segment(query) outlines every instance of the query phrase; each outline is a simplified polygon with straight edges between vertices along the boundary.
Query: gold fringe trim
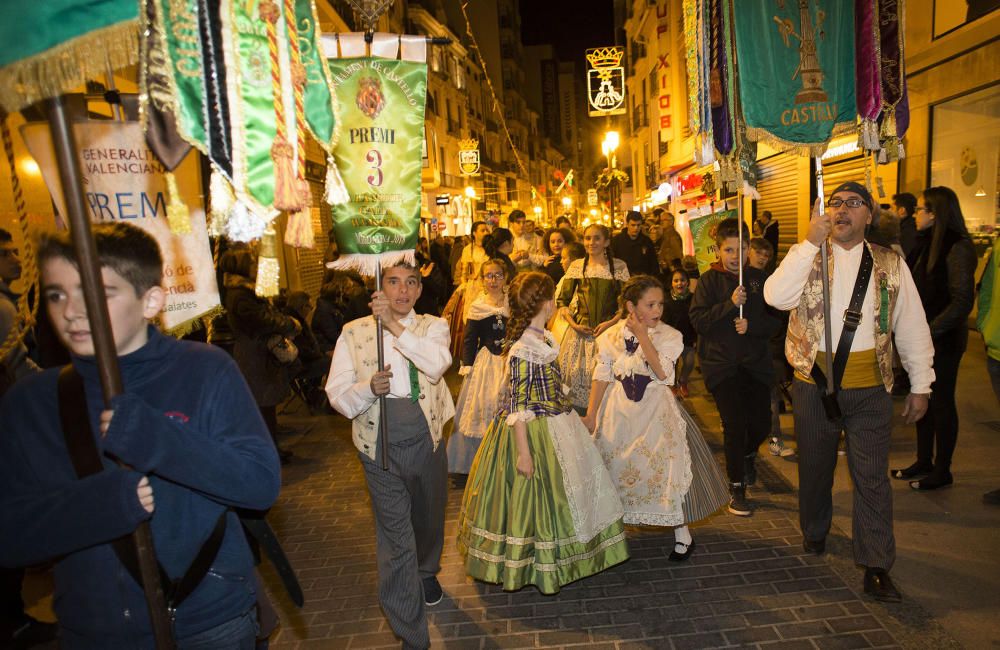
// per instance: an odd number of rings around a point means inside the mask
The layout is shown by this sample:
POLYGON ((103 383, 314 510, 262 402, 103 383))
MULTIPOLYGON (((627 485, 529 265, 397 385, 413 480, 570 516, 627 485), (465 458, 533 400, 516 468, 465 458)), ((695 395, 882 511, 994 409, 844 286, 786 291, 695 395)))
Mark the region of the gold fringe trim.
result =
POLYGON ((139 36, 139 25, 137 20, 129 20, 94 31, 65 42, 29 58, 9 64, 0 70, 0 105, 8 113, 16 112, 38 101, 69 92, 84 85, 88 78, 102 78, 107 71, 107 62, 114 70, 138 63, 140 55, 139 36))
MULTIPOLYGON (((826 151, 830 143, 830 139, 819 142, 802 143, 787 141, 762 128, 747 126, 746 136, 748 140, 754 142, 763 142, 775 149, 791 151, 801 156, 816 157, 822 156, 826 151)), ((836 123, 832 130, 830 138, 857 132, 858 128, 857 121, 836 123)))

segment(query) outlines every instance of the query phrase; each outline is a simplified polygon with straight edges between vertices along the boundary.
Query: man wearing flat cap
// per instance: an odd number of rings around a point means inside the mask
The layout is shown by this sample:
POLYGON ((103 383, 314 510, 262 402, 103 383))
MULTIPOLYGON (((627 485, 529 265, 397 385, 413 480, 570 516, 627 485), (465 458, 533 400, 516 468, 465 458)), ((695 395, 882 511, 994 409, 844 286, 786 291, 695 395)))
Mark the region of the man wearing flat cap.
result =
POLYGON ((840 433, 844 431, 851 477, 854 485, 852 533, 854 561, 865 568, 864 591, 879 601, 899 601, 900 595, 888 575, 895 558, 891 488, 887 469, 892 423, 893 339, 912 384, 902 414, 912 424, 925 413, 933 377, 933 346, 923 308, 907 265, 894 251, 865 241, 866 229, 878 213, 869 191, 857 182, 845 182, 832 191, 825 215, 819 215, 821 196, 814 205, 806 239, 793 246, 764 287, 765 300, 774 307, 791 312, 785 346, 786 357, 795 370, 793 393, 795 428, 798 441, 800 494, 799 508, 804 550, 822 555, 832 519, 832 490, 840 433), (825 342, 820 247, 827 240, 830 260, 832 353, 825 342), (825 377, 825 355, 833 354, 833 378, 825 377), (830 384, 835 392, 826 396, 830 384))

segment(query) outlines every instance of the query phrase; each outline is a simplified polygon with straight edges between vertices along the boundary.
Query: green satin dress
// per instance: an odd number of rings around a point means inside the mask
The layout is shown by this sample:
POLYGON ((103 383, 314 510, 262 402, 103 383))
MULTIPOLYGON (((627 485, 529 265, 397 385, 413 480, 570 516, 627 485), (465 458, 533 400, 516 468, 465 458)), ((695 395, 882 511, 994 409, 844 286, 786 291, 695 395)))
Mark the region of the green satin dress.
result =
POLYGON ((504 590, 515 590, 533 584, 544 594, 555 594, 563 585, 602 571, 628 558, 620 500, 615 486, 589 434, 567 400, 555 360, 558 349, 548 333, 545 341, 528 334, 513 346, 508 356, 509 391, 485 436, 471 468, 460 513, 458 543, 468 574, 479 580, 503 585, 504 590), (517 451, 513 424, 520 421, 526 424, 534 474, 529 480, 516 471, 517 451))

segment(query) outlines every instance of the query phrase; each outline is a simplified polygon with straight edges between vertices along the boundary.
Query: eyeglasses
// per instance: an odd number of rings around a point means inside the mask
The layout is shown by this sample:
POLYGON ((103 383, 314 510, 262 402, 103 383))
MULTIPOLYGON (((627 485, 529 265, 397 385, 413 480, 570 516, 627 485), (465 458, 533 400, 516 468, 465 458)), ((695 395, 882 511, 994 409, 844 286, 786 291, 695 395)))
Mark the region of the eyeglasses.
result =
POLYGON ((850 208, 857 208, 868 204, 862 199, 856 198, 852 198, 844 200, 837 198, 832 198, 827 201, 827 206, 833 208, 837 208, 845 205, 850 208))
POLYGON ((506 274, 502 273, 488 273, 483 275, 485 279, 494 281, 499 280, 504 280, 506 274))
POLYGON ((857 208, 867 204, 863 199, 857 198, 844 199, 832 198, 827 201, 827 206, 833 208, 837 208, 845 205, 850 208, 857 208))

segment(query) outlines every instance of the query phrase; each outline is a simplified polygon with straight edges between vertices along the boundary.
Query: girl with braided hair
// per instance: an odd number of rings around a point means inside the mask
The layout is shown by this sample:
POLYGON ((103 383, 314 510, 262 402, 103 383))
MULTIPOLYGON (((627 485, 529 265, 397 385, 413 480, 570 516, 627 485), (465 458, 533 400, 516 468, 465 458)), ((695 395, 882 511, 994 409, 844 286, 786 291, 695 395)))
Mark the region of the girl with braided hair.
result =
POLYGON ((476 579, 503 585, 504 590, 516 590, 533 583, 543 594, 557 593, 563 585, 594 574, 626 560, 628 553, 622 520, 622 508, 617 491, 588 432, 566 397, 556 358, 559 350, 552 335, 543 328, 554 310, 554 283, 548 275, 538 272, 519 273, 509 289, 511 316, 504 345, 506 368, 506 393, 473 461, 459 519, 458 547, 465 559, 466 572, 476 579))
POLYGON ((685 410, 679 407, 670 389, 674 381, 674 364, 684 347, 682 333, 660 321, 664 303, 664 291, 661 282, 653 276, 639 275, 630 278, 623 287, 621 297, 621 320, 597 337, 597 357, 585 426, 595 434, 595 442, 617 486, 624 509, 624 522, 631 524, 675 527, 675 547, 668 558, 674 562, 688 559, 695 545, 686 524, 708 516, 727 502, 729 497, 727 486, 698 428, 685 410))
POLYGON ((494 258, 481 265, 480 278, 483 290, 473 302, 465 326, 461 351, 459 375, 465 377, 457 400, 453 431, 447 445, 448 468, 450 474, 467 475, 479 445, 497 410, 504 370, 504 361, 501 355, 508 320, 510 315, 506 291, 507 269, 502 259, 494 258))
POLYGON ((613 257, 610 247, 611 240, 609 228, 599 224, 591 224, 584 232, 583 243, 587 256, 571 263, 559 284, 556 300, 560 316, 569 325, 560 343, 559 365, 570 388, 570 398, 574 406, 582 413, 588 405, 596 348, 596 338, 619 320, 618 302, 621 286, 629 277, 627 265, 621 260, 613 257))

